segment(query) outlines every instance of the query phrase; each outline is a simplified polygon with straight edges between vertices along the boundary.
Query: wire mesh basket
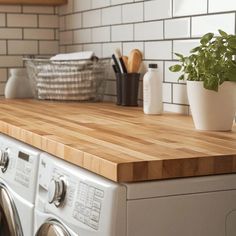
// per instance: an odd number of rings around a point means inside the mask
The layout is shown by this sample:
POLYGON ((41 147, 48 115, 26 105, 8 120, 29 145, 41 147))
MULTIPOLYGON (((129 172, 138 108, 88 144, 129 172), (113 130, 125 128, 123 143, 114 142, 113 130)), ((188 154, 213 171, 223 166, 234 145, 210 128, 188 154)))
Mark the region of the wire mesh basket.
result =
POLYGON ((31 85, 33 88, 35 97, 39 99, 54 100, 95 101, 102 101, 104 93, 105 87, 105 83, 107 79, 109 71, 108 71, 110 60, 108 59, 101 59, 69 61, 53 61, 48 59, 35 57, 37 58, 24 58, 29 78, 30 78, 31 85))

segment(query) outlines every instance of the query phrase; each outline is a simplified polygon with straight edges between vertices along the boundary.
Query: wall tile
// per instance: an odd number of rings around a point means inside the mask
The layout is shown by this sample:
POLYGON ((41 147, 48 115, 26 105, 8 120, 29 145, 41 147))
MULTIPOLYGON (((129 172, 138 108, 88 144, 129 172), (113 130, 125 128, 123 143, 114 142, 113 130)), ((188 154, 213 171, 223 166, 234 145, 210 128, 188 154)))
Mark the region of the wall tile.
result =
POLYGON ((24 6, 23 4, 23 13, 36 13, 41 14, 39 13, 44 14, 54 14, 54 7, 50 6, 24 6))
MULTIPOLYGON (((177 40, 173 41, 173 53, 179 53, 185 55, 183 56, 188 56, 190 54, 190 50, 196 47, 200 44, 199 40, 177 40)), ((174 54, 173 55, 173 59, 178 59, 174 54)))
POLYGON ((192 20, 192 36, 194 37, 198 37, 204 35, 204 34, 209 32, 216 33, 218 32, 218 29, 221 29, 228 33, 234 34, 235 32, 235 13, 229 13, 227 14, 221 14, 205 16, 193 17, 192 20))
POLYGON ((91 29, 80 29, 82 30, 78 30, 74 31, 74 43, 88 43, 92 41, 91 29))
POLYGON ((57 41, 40 41, 39 44, 39 53, 45 55, 50 55, 50 54, 52 55, 57 54, 59 50, 58 46, 59 46, 57 41))
POLYGON ((58 16, 54 15, 56 16, 52 15, 39 15, 39 27, 48 28, 58 28, 59 24, 59 21, 58 16))
POLYGON ((94 11, 89 11, 82 14, 83 22, 83 27, 92 27, 101 25, 101 10, 92 10, 94 11))
POLYGON ((54 30, 52 29, 23 29, 24 40, 25 39, 29 39, 44 40, 44 39, 47 40, 53 40, 55 35, 54 30))
POLYGON ((100 1, 96 0, 92 0, 92 8, 98 8, 105 7, 110 5, 110 0, 98 0, 100 1))
POLYGON ((16 67, 22 67, 23 65, 22 56, 13 56, 3 55, 5 56, 0 56, 0 68, 6 68, 11 67, 9 68, 16 67))
MULTIPOLYGON (((78 13, 76 14, 74 14, 65 16, 65 26, 66 30, 75 29, 81 28, 82 24, 82 14, 78 13)), ((60 24, 60 29, 62 29, 61 25, 60 24)))
POLYGON ((162 21, 159 21, 155 22, 141 23, 135 24, 134 29, 135 33, 134 34, 135 40, 152 40, 163 39, 163 23, 162 21))
POLYGON ((111 30, 112 34, 112 41, 132 41, 133 39, 133 25, 129 25, 131 24, 127 25, 122 25, 116 26, 112 26, 111 30))
POLYGON ((105 42, 110 41, 110 27, 108 26, 109 27, 105 26, 107 27, 99 27, 92 29, 92 41, 95 42, 105 42))
POLYGON ((145 45, 145 59, 164 60, 162 59, 167 60, 172 58, 172 46, 171 41, 159 41, 157 42, 146 42, 145 45))
POLYGON ((33 41, 23 40, 22 41, 18 40, 9 40, 8 43, 8 54, 11 55, 11 54, 16 55, 25 55, 34 54, 38 54, 38 43, 37 41, 33 41))
POLYGON ((74 3, 74 10, 75 12, 80 11, 85 11, 91 9, 91 1, 89 0, 75 0, 74 3))
POLYGON ((190 37, 190 18, 179 18, 181 19, 166 20, 165 23, 165 38, 186 38, 190 37))
POLYGON ((60 31, 59 36, 60 45, 72 44, 73 42, 73 32, 71 31, 63 31, 65 32, 61 32, 60 31))
POLYGON ((117 48, 121 48, 121 43, 105 43, 103 44, 102 45, 102 57, 111 57, 112 53, 113 55, 116 49, 117 48))
POLYGON ((0 28, 0 39, 22 39, 22 29, 18 29, 4 28, 0 28))
POLYGON ((171 103, 172 101, 172 88, 171 83, 163 83, 163 102, 166 102, 171 103))
POLYGON ((174 84, 173 87, 173 102, 175 103, 182 104, 186 104, 187 106, 188 102, 187 91, 186 85, 182 84, 174 84))
POLYGON ((123 4, 131 2, 133 2, 133 0, 111 0, 111 3, 112 5, 123 4))
POLYGON ((97 57, 102 57, 102 45, 100 44, 86 44, 84 45, 83 46, 83 50, 86 51, 93 51, 97 57))
POLYGON ((19 14, 7 14, 7 26, 10 27, 37 27, 37 17, 36 15, 32 15, 28 14, 27 15, 19 14))
POLYGON ((123 55, 127 55, 128 56, 131 51, 131 50, 135 49, 139 49, 143 54, 144 50, 144 43, 142 42, 126 42, 124 43, 123 44, 123 55))
POLYGON ((210 13, 214 12, 231 11, 236 10, 236 1, 234 0, 223 0, 225 1, 219 0, 209 0, 209 11, 210 13))
POLYGON ((59 15, 64 15, 70 13, 72 13, 74 9, 76 9, 78 2, 78 0, 75 0, 75 3, 74 0, 67 0, 67 4, 63 5, 59 7, 59 15), (74 7, 73 5, 74 3, 74 7))
POLYGON ((5 17, 6 19, 5 15, 6 16, 5 14, 0 14, 0 27, 2 27, 6 26, 6 22, 5 17))
POLYGON ((144 4, 144 19, 147 20, 153 20, 169 18, 172 16, 172 1, 170 0, 156 0, 152 1, 145 1, 144 4))
POLYGON ((195 0, 173 0, 173 16, 180 16, 191 15, 202 14, 207 13, 207 0, 198 0, 197 3, 197 5, 195 0))
POLYGON ((108 25, 117 24, 121 23, 121 6, 117 6, 115 7, 111 7, 103 9, 102 10, 102 24, 104 25, 108 25))
POLYGON ((123 16, 122 22, 125 23, 136 22, 143 21, 143 3, 134 3, 136 4, 132 4, 124 5, 122 7, 122 18, 123 16))
POLYGON ((7 43, 6 45, 6 40, 0 40, 0 54, 6 54, 6 53, 7 45, 6 47, 7 43))
POLYGON ((7 13, 18 13, 16 12, 20 13, 21 11, 21 6, 19 5, 1 5, 0 10, 0 12, 7 13))
POLYGON ((5 82, 7 79, 7 69, 0 69, 0 80, 1 82, 5 82))

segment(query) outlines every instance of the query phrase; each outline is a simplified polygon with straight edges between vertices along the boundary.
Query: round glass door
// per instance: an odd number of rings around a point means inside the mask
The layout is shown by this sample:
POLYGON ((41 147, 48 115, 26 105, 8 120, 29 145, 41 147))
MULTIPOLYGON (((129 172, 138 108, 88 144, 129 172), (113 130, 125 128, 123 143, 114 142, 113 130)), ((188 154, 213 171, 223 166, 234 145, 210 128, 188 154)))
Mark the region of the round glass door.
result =
POLYGON ((23 235, 20 222, 16 208, 12 199, 5 185, 4 185, 0 183, 0 236, 8 236, 6 235, 13 236, 23 236, 23 235))
POLYGON ((35 236, 70 236, 69 232, 66 230, 64 226, 57 221, 55 220, 49 220, 42 224, 41 226, 38 230, 35 236))

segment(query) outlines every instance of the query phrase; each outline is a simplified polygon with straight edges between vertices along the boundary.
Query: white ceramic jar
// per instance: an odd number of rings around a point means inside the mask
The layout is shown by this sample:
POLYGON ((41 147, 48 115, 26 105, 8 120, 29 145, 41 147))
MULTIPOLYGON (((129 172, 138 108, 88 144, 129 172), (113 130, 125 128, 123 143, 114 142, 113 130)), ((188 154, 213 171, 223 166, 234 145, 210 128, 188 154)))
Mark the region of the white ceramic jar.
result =
POLYGON ((9 99, 18 98, 32 98, 33 96, 32 88, 31 88, 29 79, 25 68, 13 68, 15 69, 10 69, 10 76, 6 84, 5 91, 5 98, 9 99))

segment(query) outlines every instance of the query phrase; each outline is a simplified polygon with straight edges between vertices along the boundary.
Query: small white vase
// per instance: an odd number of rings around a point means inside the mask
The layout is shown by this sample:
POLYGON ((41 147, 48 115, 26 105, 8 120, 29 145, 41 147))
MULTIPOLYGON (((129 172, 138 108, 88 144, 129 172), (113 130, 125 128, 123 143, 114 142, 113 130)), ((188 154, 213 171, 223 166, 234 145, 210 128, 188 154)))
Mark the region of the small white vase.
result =
POLYGON ((32 98, 33 96, 33 94, 29 79, 27 74, 26 69, 22 68, 16 68, 14 69, 10 69, 10 76, 7 82, 5 89, 5 98, 9 99, 18 98, 32 98))
POLYGON ((187 81, 187 92, 190 106, 194 122, 195 128, 201 130, 223 131, 227 131, 231 130, 236 112, 236 83, 227 81, 222 84, 219 88, 219 91, 217 92, 210 90, 205 89, 203 86, 203 82, 199 81, 187 81))

